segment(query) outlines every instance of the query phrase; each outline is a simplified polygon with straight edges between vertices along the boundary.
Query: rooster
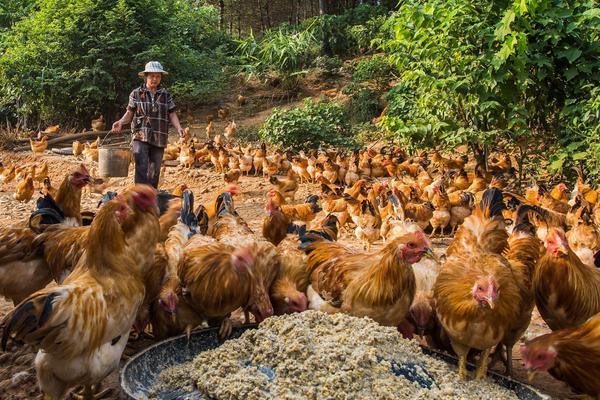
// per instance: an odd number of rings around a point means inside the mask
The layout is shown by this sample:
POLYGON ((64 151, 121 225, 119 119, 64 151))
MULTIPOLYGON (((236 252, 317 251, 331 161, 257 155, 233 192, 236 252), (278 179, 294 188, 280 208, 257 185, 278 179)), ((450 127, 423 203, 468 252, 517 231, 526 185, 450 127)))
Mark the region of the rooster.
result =
POLYGON ((578 392, 594 398, 600 398, 600 381, 598 377, 600 373, 600 314, 596 314, 580 326, 560 330, 540 336, 521 345, 520 350, 524 365, 528 373, 528 377, 531 381, 538 371, 548 371, 553 377, 567 383, 578 392))
MULTIPOLYGON (((86 398, 95 398, 92 387, 100 383, 108 374, 117 369, 139 306, 144 296, 144 266, 137 263, 133 253, 155 246, 158 238, 158 230, 139 233, 145 236, 146 244, 143 249, 129 246, 123 227, 133 211, 123 198, 117 198, 102 207, 90 227, 90 239, 86 246, 85 256, 81 258, 76 269, 65 281, 63 285, 40 290, 26 299, 3 319, 4 330, 1 347, 5 350, 9 337, 40 348, 35 360, 35 364, 40 388, 46 395, 56 399, 63 399, 70 389, 78 385, 83 385, 86 398)), ((133 201, 140 200, 132 196, 133 201)))
POLYGON ((273 264, 276 254, 274 247, 269 243, 265 242, 268 246, 250 239, 251 232, 240 219, 234 209, 231 194, 225 191, 217 199, 217 222, 214 227, 214 237, 228 242, 215 242, 208 237, 208 240, 179 224, 170 232, 169 238, 186 244, 178 262, 178 275, 182 293, 184 298, 197 314, 208 320, 209 324, 220 324, 219 336, 223 338, 229 336, 232 327, 229 314, 240 307, 253 313, 258 323, 272 314, 272 306, 268 297, 268 288, 277 272, 273 264))
POLYGON ((442 325, 450 338, 452 347, 459 357, 459 374, 461 378, 466 379, 466 361, 468 352, 472 348, 482 351, 480 363, 475 375, 477 380, 486 376, 488 359, 491 349, 500 343, 505 343, 510 353, 516 335, 527 327, 531 314, 532 305, 529 284, 534 266, 537 260, 535 253, 539 247, 530 225, 524 223, 517 225, 511 240, 507 240, 505 230, 503 236, 498 230, 497 221, 502 218, 503 199, 502 192, 496 189, 488 189, 484 194, 481 202, 473 214, 466 219, 453 243, 453 249, 439 274, 434 287, 434 296, 437 314, 442 325), (490 245, 489 239, 493 237, 504 243, 490 245), (508 253, 500 255, 506 247, 508 253))
POLYGON ((333 313, 342 312, 360 317, 367 316, 383 325, 397 327, 405 321, 415 293, 415 277, 410 265, 420 260, 423 255, 432 253, 429 242, 421 230, 397 237, 377 253, 363 253, 357 252, 343 245, 316 237, 301 237, 308 255, 307 267, 311 274, 310 283, 307 293, 311 309, 333 313))

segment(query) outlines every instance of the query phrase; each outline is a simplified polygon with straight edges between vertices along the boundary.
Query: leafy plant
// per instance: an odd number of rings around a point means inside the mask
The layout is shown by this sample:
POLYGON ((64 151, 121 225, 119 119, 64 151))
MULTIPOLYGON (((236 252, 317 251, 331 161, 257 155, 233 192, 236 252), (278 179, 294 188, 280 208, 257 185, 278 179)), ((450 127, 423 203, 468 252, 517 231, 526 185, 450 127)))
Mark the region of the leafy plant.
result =
POLYGON ((384 88, 393 77, 394 69, 388 58, 382 55, 376 55, 362 59, 357 63, 352 76, 353 82, 361 83, 364 82, 372 82, 379 88, 384 88))
POLYGON ((327 56, 318 56, 313 62, 312 66, 318 69, 323 77, 330 77, 335 75, 342 65, 342 61, 339 57, 335 56, 331 57, 327 56))
POLYGON ((388 113, 382 124, 400 139, 415 146, 454 146, 466 142, 477 152, 485 155, 492 145, 504 140, 520 151, 521 165, 528 153, 537 149, 532 143, 557 141, 566 130, 561 116, 569 103, 578 103, 586 96, 583 87, 598 80, 600 48, 597 44, 600 20, 600 13, 591 0, 557 1, 548 0, 491 2, 480 0, 408 0, 388 21, 384 31, 394 30, 394 37, 390 40, 382 40, 381 44, 398 70, 401 83, 388 94, 388 113))
POLYGON ((261 139, 278 146, 295 149, 316 148, 323 145, 344 146, 351 146, 353 141, 350 135, 350 127, 348 123, 348 118, 344 109, 339 103, 326 101, 315 102, 310 99, 306 99, 302 108, 287 110, 275 108, 270 116, 264 123, 259 132, 261 139))

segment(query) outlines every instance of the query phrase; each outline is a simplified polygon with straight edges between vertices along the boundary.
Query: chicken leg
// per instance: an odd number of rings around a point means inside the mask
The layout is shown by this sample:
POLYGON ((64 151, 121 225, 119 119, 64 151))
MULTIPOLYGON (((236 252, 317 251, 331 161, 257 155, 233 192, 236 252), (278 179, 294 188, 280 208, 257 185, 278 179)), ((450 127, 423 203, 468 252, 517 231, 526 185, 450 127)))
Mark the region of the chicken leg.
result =
POLYGON ((467 358, 470 348, 458 343, 451 341, 451 345, 457 355, 458 355, 459 359, 458 367, 459 367, 458 373, 461 380, 466 380, 467 376, 467 370, 466 368, 467 358))
POLYGON ((99 384, 95 385, 85 385, 82 392, 74 394, 72 395, 78 400, 99 400, 104 398, 112 392, 112 388, 108 388, 104 390, 100 391, 102 385, 99 384))
POLYGON ((475 377, 476 380, 480 379, 485 378, 487 374, 488 360, 490 354, 491 348, 490 348, 483 350, 481 354, 480 364, 476 372, 475 377))

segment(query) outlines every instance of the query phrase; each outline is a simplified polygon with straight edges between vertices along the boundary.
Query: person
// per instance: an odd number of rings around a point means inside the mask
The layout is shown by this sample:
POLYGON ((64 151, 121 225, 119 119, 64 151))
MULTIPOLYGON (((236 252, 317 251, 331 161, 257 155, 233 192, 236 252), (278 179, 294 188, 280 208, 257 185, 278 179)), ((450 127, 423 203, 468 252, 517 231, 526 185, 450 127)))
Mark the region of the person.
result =
POLYGON ((145 65, 145 69, 138 74, 144 78, 142 85, 131 92, 126 112, 123 116, 112 125, 112 131, 118 133, 122 130, 123 126, 131 122, 132 144, 135 167, 134 183, 139 184, 149 184, 158 189, 161 166, 164 150, 168 142, 168 131, 170 122, 182 138, 184 135, 184 131, 180 124, 176 111, 176 106, 168 90, 161 85, 161 78, 167 74, 159 61, 150 61, 145 65))

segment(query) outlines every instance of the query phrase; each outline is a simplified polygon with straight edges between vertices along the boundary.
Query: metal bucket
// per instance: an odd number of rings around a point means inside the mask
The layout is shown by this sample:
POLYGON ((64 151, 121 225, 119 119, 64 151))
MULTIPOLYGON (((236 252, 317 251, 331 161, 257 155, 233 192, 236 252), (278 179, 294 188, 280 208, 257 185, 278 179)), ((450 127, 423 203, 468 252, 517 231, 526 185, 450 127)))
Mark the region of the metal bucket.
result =
POLYGON ((101 146, 98 153, 99 175, 102 177, 128 177, 129 165, 131 161, 131 152, 129 146, 101 146))

